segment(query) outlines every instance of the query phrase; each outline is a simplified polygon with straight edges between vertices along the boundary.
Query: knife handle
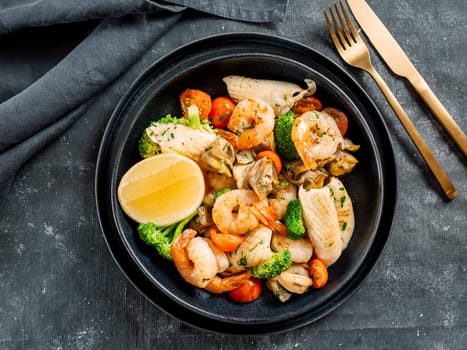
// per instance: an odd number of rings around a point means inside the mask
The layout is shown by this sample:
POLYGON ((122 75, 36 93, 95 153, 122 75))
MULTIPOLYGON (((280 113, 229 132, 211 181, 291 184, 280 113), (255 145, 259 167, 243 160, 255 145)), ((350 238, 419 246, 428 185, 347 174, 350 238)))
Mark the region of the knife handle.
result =
POLYGON ((424 79, 419 75, 414 77, 410 76, 407 78, 417 92, 422 98, 433 113, 433 114, 457 145, 465 156, 467 156, 467 137, 459 126, 432 91, 424 79))
POLYGON ((436 158, 433 154, 421 135, 385 82, 376 70, 372 67, 366 71, 373 77, 373 78, 379 87, 410 137, 440 185, 448 199, 451 200, 457 197, 457 191, 446 173, 436 158))

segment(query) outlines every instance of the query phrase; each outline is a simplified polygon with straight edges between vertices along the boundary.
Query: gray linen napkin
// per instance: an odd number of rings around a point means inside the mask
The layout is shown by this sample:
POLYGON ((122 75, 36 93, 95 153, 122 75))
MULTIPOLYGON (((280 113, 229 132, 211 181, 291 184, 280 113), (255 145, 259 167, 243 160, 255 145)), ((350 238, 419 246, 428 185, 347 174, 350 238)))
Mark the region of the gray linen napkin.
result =
POLYGON ((181 0, 177 1, 125 0, 3 0, 0 6, 0 36, 26 28, 96 20, 100 21, 94 30, 64 58, 44 75, 20 92, 4 101, 0 100, 0 209, 4 201, 15 175, 22 165, 42 148, 60 135, 85 113, 88 104, 96 93, 107 86, 141 57, 156 41, 161 39, 165 32, 173 27, 188 8, 231 19, 255 22, 270 22, 284 19, 288 0, 263 0, 259 1, 241 0, 232 1, 224 0, 181 0))

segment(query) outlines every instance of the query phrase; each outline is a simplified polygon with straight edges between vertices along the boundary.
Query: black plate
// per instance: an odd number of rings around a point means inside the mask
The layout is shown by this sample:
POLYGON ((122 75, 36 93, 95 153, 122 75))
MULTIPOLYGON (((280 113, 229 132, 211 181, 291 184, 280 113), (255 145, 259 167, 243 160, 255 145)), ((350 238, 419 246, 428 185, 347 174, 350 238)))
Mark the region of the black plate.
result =
POLYGON ((117 106, 107 126, 99 152, 96 173, 95 193, 99 219, 108 246, 117 263, 134 286, 156 305, 178 319, 195 327, 224 333, 245 334, 262 334, 290 330, 310 323, 326 315, 345 301, 361 284, 372 268, 381 253, 389 235, 396 202, 396 176, 394 156, 391 141, 381 115, 366 93, 348 74, 327 58, 310 48, 282 38, 260 34, 225 34, 208 38, 183 46, 160 60, 147 69, 132 86, 117 106), (283 304, 276 300, 270 291, 264 290, 260 299, 248 304, 233 303, 225 296, 214 295, 190 285, 182 280, 172 263, 159 258, 155 251, 140 243, 136 236, 136 224, 124 215, 118 203, 116 192, 120 178, 133 164, 140 160, 137 150, 137 140, 150 121, 167 114, 179 115, 178 95, 187 87, 202 89, 215 96, 227 93, 221 78, 230 74, 289 81, 303 85, 304 77, 317 81, 317 94, 325 106, 334 106, 345 111, 349 118, 348 136, 362 147, 356 155, 360 162, 354 171, 343 180, 353 200, 356 218, 356 229, 348 247, 337 262, 329 270, 329 282, 325 288, 295 297, 283 304))

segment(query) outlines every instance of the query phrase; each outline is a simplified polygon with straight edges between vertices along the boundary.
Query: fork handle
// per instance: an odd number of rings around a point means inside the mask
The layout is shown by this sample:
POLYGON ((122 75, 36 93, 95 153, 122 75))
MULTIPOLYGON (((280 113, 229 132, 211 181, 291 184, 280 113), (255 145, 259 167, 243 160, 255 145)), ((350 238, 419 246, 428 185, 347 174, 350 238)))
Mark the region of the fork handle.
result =
POLYGON ((424 79, 419 75, 415 76, 408 76, 407 78, 417 92, 422 98, 433 113, 433 115, 437 118, 441 125, 447 132, 454 141, 465 156, 467 156, 467 137, 459 126, 432 91, 424 79))
POLYGON ((372 76, 401 122, 406 131, 409 135, 431 171, 440 185, 446 196, 450 200, 456 198, 458 193, 453 184, 436 158, 433 154, 421 135, 400 104, 378 72, 372 67, 366 71, 372 76))

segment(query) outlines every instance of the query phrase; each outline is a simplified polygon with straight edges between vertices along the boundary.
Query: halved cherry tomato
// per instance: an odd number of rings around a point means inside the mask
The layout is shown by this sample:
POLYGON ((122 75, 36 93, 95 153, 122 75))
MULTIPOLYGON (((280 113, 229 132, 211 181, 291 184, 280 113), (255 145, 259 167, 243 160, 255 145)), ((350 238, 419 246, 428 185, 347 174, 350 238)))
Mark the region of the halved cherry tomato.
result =
POLYGON ((249 281, 239 287, 228 292, 230 298, 234 301, 242 303, 246 303, 251 302, 257 299, 261 295, 262 289, 262 284, 261 280, 251 277, 249 281))
POLYGON ((347 116, 343 112, 338 109, 331 107, 327 107, 323 109, 323 113, 324 112, 331 116, 335 120, 338 127, 342 135, 343 137, 347 131, 348 125, 348 120, 347 116))
POLYGON ((276 169, 277 174, 279 174, 282 168, 282 165, 280 156, 276 153, 270 150, 260 151, 256 156, 256 159, 259 159, 264 157, 272 161, 276 169))
POLYGON ((304 96, 303 98, 295 102, 292 108, 292 111, 297 114, 301 114, 311 110, 315 110, 320 111, 322 110, 322 104, 320 100, 316 97, 314 96, 304 96))
POLYGON ((327 268, 323 261, 317 258, 313 258, 309 263, 309 274, 313 282, 313 283, 312 287, 318 289, 316 288, 321 288, 325 286, 327 282, 328 278, 328 273, 327 268))
POLYGON ((200 112, 200 119, 204 119, 208 117, 209 111, 210 113, 212 103, 211 98, 206 92, 200 90, 194 89, 187 89, 181 93, 180 98, 180 102, 183 116, 187 117, 187 112, 188 108, 192 105, 196 105, 200 112))
POLYGON ((212 106, 208 116, 213 126, 221 129, 226 127, 230 119, 232 112, 236 105, 234 101, 229 97, 225 96, 221 96, 216 98, 212 102, 212 106))
POLYGON ((237 248, 245 239, 244 235, 238 235, 225 233, 221 233, 215 226, 210 229, 210 237, 214 244, 221 249, 226 252, 234 252, 237 248))

